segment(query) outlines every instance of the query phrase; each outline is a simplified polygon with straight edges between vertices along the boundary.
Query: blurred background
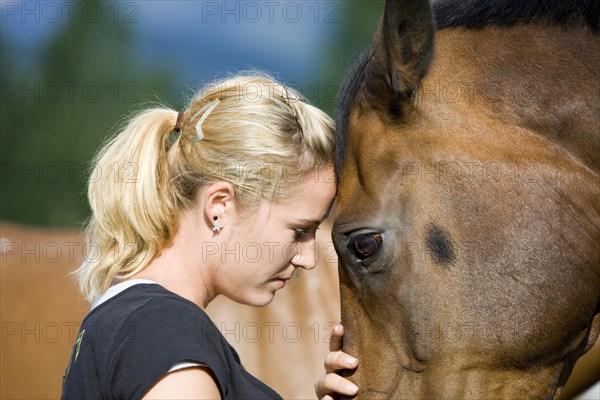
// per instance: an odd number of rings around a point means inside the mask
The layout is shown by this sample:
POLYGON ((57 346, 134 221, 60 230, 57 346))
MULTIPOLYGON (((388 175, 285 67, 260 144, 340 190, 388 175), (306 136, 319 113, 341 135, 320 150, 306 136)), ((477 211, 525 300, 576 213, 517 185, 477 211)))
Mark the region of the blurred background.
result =
MULTIPOLYGON (((370 41, 384 4, 382 0, 220 1, 114 1, 1 1, 0 6, 0 275, 1 293, 0 399, 47 399, 60 397, 62 378, 81 319, 89 309, 68 274, 81 262, 83 244, 80 232, 90 213, 85 192, 92 157, 104 141, 113 134, 118 123, 130 113, 161 102, 179 111, 205 82, 248 68, 261 68, 300 90, 310 101, 333 116, 337 92, 346 67, 370 41)), ((336 259, 329 239, 329 225, 320 231, 321 258, 319 267, 283 293, 268 308, 252 309, 217 302, 209 312, 240 354, 247 368, 287 398, 313 398, 312 380, 321 374, 328 334, 339 317, 336 259), (300 338, 278 336, 277 340, 244 336, 244 327, 263 327, 266 320, 271 326, 293 327, 305 334, 300 338), (292 368, 279 367, 288 360, 295 360, 292 368)))
POLYGON ((0 69, 2 84, 0 129, 1 141, 1 176, 0 219, 56 227, 80 227, 89 214, 85 193, 90 159, 119 121, 130 112, 160 102, 179 110, 202 84, 226 73, 251 68, 262 68, 298 89, 314 103, 332 115, 339 81, 349 60, 368 44, 383 6, 384 1, 112 1, 95 2, 71 1, 1 1, 0 69))

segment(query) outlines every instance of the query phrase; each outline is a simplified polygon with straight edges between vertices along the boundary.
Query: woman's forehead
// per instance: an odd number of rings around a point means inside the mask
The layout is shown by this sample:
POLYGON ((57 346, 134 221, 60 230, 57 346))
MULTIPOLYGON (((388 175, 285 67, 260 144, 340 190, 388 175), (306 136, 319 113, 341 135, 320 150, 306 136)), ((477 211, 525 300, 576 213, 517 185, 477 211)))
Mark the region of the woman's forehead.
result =
POLYGON ((299 219, 309 221, 321 221, 327 217, 329 210, 334 199, 336 190, 335 183, 321 180, 316 181, 312 180, 306 180, 300 186, 296 188, 294 195, 277 203, 279 205, 292 215, 299 219))

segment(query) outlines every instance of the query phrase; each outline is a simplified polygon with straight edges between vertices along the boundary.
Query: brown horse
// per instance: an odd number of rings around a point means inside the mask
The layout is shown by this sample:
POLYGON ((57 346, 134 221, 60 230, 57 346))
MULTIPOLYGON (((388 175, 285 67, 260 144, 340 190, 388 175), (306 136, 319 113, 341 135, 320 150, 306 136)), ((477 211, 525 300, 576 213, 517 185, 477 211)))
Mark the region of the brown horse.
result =
POLYGON ((465 1, 441 0, 432 6, 425 0, 388 0, 371 46, 352 67, 341 90, 337 119, 337 149, 338 199, 332 235, 338 253, 345 351, 362 359, 351 379, 359 385, 361 399, 557 399, 577 359, 594 344, 600 331, 600 7, 598 1, 469 0, 465 1))

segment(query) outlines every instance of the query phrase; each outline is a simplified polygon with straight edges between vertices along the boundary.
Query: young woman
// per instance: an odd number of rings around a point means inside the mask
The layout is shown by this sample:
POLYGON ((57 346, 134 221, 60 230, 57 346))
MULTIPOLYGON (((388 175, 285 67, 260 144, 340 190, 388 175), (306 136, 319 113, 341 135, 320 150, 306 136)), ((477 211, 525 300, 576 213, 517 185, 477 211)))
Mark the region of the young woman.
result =
MULTIPOLYGON (((274 391, 244 370, 236 353, 203 310, 216 296, 224 295, 240 303, 260 307, 271 302, 277 290, 282 289, 297 269, 312 269, 315 265, 314 251, 315 231, 328 213, 335 195, 332 167, 334 122, 324 113, 306 102, 298 93, 266 75, 240 75, 206 86, 182 113, 161 108, 148 110, 134 117, 98 154, 87 190, 92 213, 87 229, 88 255, 76 273, 82 291, 93 307, 82 323, 64 379, 63 399, 132 398, 164 399, 169 398, 281 398, 274 391)), ((356 360, 341 352, 335 343, 326 361, 326 373, 315 385, 318 398, 336 393, 352 395, 357 392, 350 382, 335 374, 336 370, 356 366, 356 360)), ((334 336, 339 339, 342 331, 338 327, 334 336)))

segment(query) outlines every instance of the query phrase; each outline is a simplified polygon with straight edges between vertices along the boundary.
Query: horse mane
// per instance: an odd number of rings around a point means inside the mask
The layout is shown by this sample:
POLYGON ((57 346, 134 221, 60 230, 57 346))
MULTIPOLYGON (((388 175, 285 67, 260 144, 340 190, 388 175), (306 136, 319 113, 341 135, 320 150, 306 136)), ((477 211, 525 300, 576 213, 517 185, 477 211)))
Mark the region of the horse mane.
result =
POLYGON ((467 28, 477 28, 492 24, 502 26, 511 26, 518 22, 543 21, 552 24, 558 24, 567 29, 579 26, 587 26, 596 34, 600 32, 600 2, 596 0, 500 0, 437 0, 432 5, 438 29, 461 26, 467 28))
POLYGON ((336 175, 339 179, 345 154, 347 134, 346 134, 350 113, 353 107, 355 99, 358 94, 365 75, 365 70, 371 51, 370 47, 364 50, 350 66, 343 81, 338 94, 335 118, 336 128, 334 137, 335 147, 335 153, 334 162, 336 175))

